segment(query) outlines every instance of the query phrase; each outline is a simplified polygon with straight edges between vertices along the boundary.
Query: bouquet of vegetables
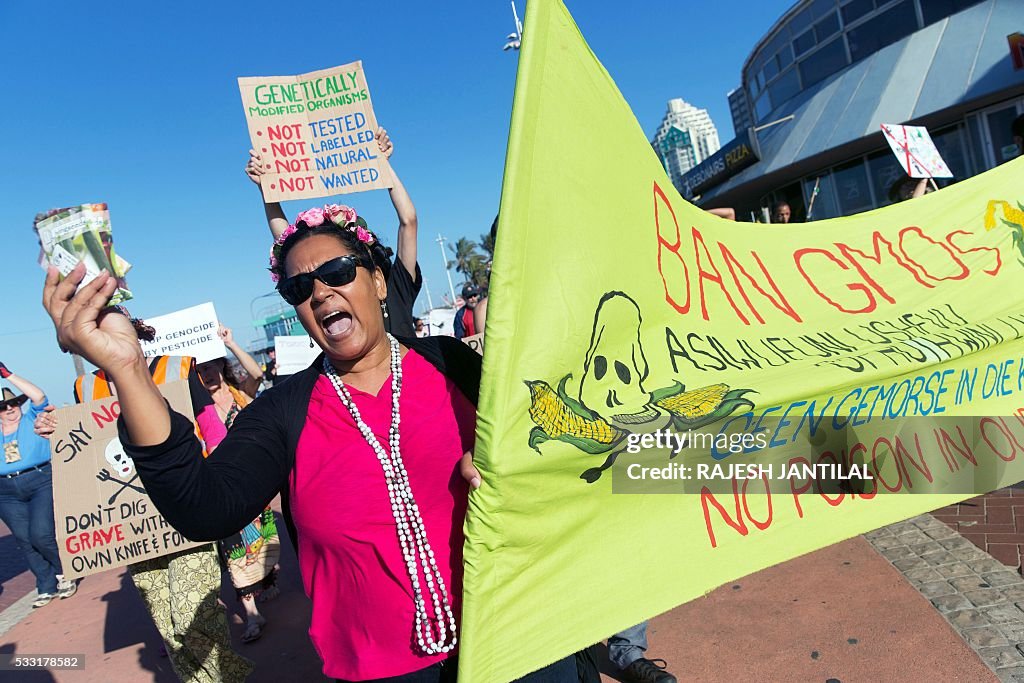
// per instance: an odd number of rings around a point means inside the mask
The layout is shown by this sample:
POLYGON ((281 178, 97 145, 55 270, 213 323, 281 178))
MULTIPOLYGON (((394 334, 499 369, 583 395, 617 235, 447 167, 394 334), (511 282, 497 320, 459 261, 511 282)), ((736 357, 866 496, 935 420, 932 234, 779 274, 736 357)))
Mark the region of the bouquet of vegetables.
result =
POLYGON ((124 277, 130 267, 128 263, 119 257, 114 250, 107 203, 84 204, 62 209, 35 224, 47 263, 56 266, 62 275, 66 275, 82 260, 86 265, 86 275, 82 284, 92 281, 104 268, 118 279, 118 287, 111 300, 111 305, 119 304, 132 298, 132 293, 127 287, 124 277))

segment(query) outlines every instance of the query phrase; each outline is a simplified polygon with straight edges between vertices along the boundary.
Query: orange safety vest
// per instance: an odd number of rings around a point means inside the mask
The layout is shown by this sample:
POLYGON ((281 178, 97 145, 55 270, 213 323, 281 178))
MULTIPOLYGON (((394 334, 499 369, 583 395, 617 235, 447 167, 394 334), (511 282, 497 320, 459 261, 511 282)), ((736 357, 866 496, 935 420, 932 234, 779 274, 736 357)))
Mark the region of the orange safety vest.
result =
MULTIPOLYGON (((159 385, 179 380, 187 380, 195 362, 194 357, 158 356, 150 360, 149 369, 154 382, 159 385)), ((112 387, 103 370, 99 369, 93 373, 77 377, 74 386, 75 400, 79 403, 107 398, 113 395, 112 387)), ((205 447, 205 440, 196 421, 195 426, 195 433, 203 445, 203 456, 207 457, 208 453, 205 447)))
MULTIPOLYGON (((181 379, 187 379, 194 362, 193 357, 157 356, 151 360, 149 368, 155 383, 159 385, 181 379), (170 377, 168 372, 170 368, 170 377)), ((112 396, 111 386, 103 370, 97 370, 96 372, 78 377, 75 382, 74 392, 77 403, 96 400, 112 396)))

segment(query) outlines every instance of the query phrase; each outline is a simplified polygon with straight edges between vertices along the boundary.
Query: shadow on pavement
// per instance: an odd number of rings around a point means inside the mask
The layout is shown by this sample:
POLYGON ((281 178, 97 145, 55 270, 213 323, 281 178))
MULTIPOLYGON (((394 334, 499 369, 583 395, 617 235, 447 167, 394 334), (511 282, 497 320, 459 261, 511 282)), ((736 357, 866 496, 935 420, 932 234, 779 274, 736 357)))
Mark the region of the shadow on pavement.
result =
POLYGON ((0 534, 6 534, 0 536, 0 594, 4 593, 4 585, 11 579, 29 570, 23 553, 18 548, 16 540, 4 526, 0 523, 0 534))
POLYGON ((138 661, 141 669, 152 673, 154 683, 174 683, 178 680, 167 657, 161 655, 162 640, 137 591, 128 572, 123 572, 118 590, 106 592, 99 600, 106 603, 105 624, 103 631, 103 652, 108 653, 139 644, 143 645, 138 654, 138 661))

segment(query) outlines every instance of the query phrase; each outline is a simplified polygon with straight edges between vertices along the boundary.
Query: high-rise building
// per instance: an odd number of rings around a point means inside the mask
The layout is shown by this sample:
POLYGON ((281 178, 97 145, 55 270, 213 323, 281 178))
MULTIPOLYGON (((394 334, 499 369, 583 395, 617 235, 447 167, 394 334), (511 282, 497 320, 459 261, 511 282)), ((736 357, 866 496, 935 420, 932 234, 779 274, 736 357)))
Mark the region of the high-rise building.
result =
POLYGON ((738 135, 753 125, 748 98, 743 87, 738 87, 728 93, 728 98, 732 119, 734 131, 738 135))
POLYGON ((679 98, 669 100, 667 110, 652 143, 674 185, 681 189, 681 179, 684 174, 720 149, 718 130, 705 109, 699 109, 679 98))

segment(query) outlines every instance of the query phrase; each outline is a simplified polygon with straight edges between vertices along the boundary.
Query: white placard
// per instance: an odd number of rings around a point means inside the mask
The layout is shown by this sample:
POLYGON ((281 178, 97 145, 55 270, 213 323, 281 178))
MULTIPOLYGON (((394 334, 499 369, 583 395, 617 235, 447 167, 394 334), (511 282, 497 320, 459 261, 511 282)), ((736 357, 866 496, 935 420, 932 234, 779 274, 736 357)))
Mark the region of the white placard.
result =
POLYGON ((430 336, 454 336, 454 321, 456 309, 452 308, 437 308, 429 311, 424 320, 427 325, 430 336))
POLYGON ((942 158, 925 127, 888 124, 881 124, 882 131, 894 154, 909 177, 914 178, 953 178, 953 174, 942 158))
POLYGON ((151 342, 139 341, 147 358, 158 355, 193 356, 199 363, 226 356, 226 347, 217 334, 219 323, 213 304, 209 302, 164 315, 145 319, 146 324, 155 328, 155 340, 151 342))
POLYGON ((294 335, 290 336, 276 336, 273 341, 276 354, 277 377, 282 377, 295 374, 307 368, 317 357, 321 353, 321 349, 314 344, 311 349, 311 341, 309 335, 294 335))

